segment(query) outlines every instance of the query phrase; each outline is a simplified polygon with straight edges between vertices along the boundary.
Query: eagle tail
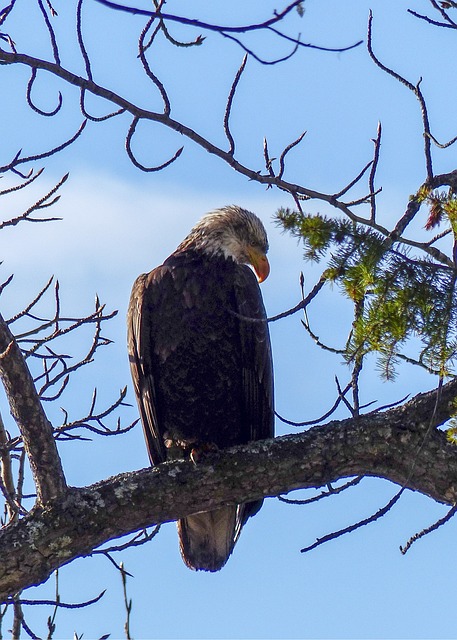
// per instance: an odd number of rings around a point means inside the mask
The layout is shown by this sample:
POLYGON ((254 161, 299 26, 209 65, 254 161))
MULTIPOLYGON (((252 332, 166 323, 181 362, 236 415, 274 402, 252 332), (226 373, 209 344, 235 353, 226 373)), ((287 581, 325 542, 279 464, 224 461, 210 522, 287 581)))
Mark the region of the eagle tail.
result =
POLYGON ((202 570, 214 572, 220 570, 226 563, 233 549, 241 528, 239 506, 226 506, 212 511, 195 514, 179 520, 177 524, 181 555, 186 565, 190 568, 196 570, 202 570))

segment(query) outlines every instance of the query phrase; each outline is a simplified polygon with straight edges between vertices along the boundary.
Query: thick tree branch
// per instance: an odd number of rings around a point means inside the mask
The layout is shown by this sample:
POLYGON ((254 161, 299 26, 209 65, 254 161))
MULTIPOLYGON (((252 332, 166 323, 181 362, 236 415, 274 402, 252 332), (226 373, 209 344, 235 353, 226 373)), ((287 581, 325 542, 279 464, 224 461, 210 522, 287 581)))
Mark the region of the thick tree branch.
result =
POLYGON ((429 427, 433 415, 433 427, 443 423, 452 413, 457 384, 455 379, 443 387, 439 404, 435 411, 436 391, 419 395, 404 405, 387 411, 330 423, 297 435, 286 436, 230 449, 208 457, 196 466, 190 461, 179 461, 132 473, 126 473, 85 488, 74 488, 44 507, 38 506, 27 516, 0 532, 0 552, 3 560, 0 569, 0 598, 5 598, 28 586, 43 582, 54 569, 78 557, 90 555, 94 548, 106 541, 158 523, 172 521, 194 512, 216 508, 221 505, 283 494, 298 488, 320 487, 343 477, 366 475, 377 476, 425 494, 442 503, 453 504, 457 499, 457 449, 447 442, 444 432, 429 427))
POLYGON ((43 504, 62 494, 66 487, 65 478, 53 436, 52 427, 42 407, 31 376, 19 347, 3 318, 0 315, 0 375, 9 400, 12 414, 20 430, 28 457, 36 487, 38 504, 43 504))

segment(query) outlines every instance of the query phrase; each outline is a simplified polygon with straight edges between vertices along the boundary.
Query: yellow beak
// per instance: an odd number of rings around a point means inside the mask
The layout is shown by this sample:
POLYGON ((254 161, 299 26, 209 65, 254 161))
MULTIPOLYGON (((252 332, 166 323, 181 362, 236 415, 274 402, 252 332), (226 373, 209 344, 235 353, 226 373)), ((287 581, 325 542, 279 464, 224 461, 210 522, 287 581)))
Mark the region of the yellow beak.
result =
POLYGON ((251 247, 248 252, 250 263, 254 269, 260 283, 264 281, 268 276, 270 272, 270 266, 266 255, 262 252, 256 249, 251 247))

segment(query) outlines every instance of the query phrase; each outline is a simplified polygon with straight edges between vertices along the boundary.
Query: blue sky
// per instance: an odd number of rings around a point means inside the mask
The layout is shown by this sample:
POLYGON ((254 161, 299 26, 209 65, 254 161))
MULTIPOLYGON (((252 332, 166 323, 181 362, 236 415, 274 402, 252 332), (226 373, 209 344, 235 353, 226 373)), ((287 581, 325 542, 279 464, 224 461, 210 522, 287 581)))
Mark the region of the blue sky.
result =
MULTIPOLYGON (((407 494, 383 520, 303 556, 299 550, 323 535, 372 514, 395 494, 396 487, 380 480, 367 479, 354 489, 304 508, 267 500, 261 512, 247 525, 227 566, 217 575, 191 573, 180 560, 174 524, 166 525, 152 543, 116 556, 134 576, 127 584, 133 601, 132 636, 138 638, 446 638, 457 637, 452 605, 456 567, 455 521, 415 545, 404 558, 398 549, 409 537, 442 516, 447 509, 420 495, 407 494)), ((294 206, 285 194, 252 183, 181 136, 151 124, 141 126, 133 142, 140 160, 146 164, 160 164, 184 143, 183 156, 163 173, 143 174, 131 165, 122 147, 130 119, 125 115, 98 125, 90 123, 78 143, 44 163, 46 170, 33 189, 3 200, 3 218, 15 215, 69 170, 71 175, 53 212, 64 220, 50 225, 21 225, 3 232, 1 276, 16 272, 15 280, 2 297, 4 316, 18 309, 54 274, 61 281, 62 303, 67 314, 89 311, 96 292, 118 315, 104 331, 113 341, 60 404, 78 416, 88 408, 92 386, 98 387, 101 404, 110 402, 129 380, 125 343, 125 312, 133 279, 164 261, 201 215, 214 208, 235 202, 254 211, 264 220, 270 239, 271 275, 261 287, 269 316, 295 305, 299 298, 298 274, 304 269, 308 289, 319 278, 319 267, 304 264, 297 240, 281 234, 271 220, 278 206, 294 206)), ((409 91, 376 68, 363 46, 342 54, 302 49, 287 63, 270 67, 249 59, 234 102, 232 125, 239 160, 254 169, 263 169, 262 144, 266 135, 272 157, 306 129, 305 141, 289 155, 286 178, 320 191, 338 192, 371 158, 378 120, 383 124, 383 142, 377 185, 383 187, 378 206, 386 227, 396 220, 425 177, 419 107, 409 91)), ((457 95, 448 61, 456 59, 455 35, 449 30, 435 30, 407 14, 408 2, 306 0, 304 18, 293 15, 282 29, 317 45, 341 47, 365 38, 369 8, 374 13, 374 46, 379 57, 415 84, 421 76, 435 135, 443 141, 457 134, 452 117, 457 95)), ((210 34, 201 48, 177 50, 160 41, 151 53, 150 63, 169 90, 175 116, 216 143, 226 145, 221 125, 228 91, 244 54, 235 44, 210 34)), ((298 315, 272 325, 277 412, 293 420, 310 420, 324 413, 335 400, 335 374, 345 384, 351 374, 338 358, 319 351, 303 331, 298 315)), ((45 119, 24 106, 27 70, 1 66, 1 165, 23 147, 25 156, 59 143, 80 125, 77 92, 45 74, 39 74, 33 96, 42 109, 54 108, 59 88, 65 97, 62 111, 53 119, 45 119)), ((152 109, 161 108, 156 90, 142 77, 135 44, 144 20, 110 11, 90 0, 85 0, 83 20, 96 81, 152 109)), ((56 638, 71 638, 74 630, 88 639, 110 632, 112 638, 122 638, 124 617, 120 577, 106 559, 96 557, 77 561, 59 572, 62 600, 81 601, 109 589, 101 603, 88 610, 58 614, 56 638)), ((120 472, 147 466, 147 457, 139 426, 125 437, 59 446, 70 484, 84 485, 120 472)), ((278 2, 186 2, 169 0, 166 10, 229 25, 262 19, 283 6, 278 2)), ((308 311, 312 327, 319 336, 337 346, 343 343, 351 324, 350 308, 336 290, 327 289, 308 311)), ((362 377, 362 401, 390 402, 432 387, 435 382, 412 368, 402 369, 395 383, 382 383, 371 360, 362 377)), ((51 52, 34 2, 18 0, 16 13, 2 28, 14 38, 18 51, 50 59, 51 52)), ((54 0, 59 16, 53 22, 62 44, 62 65, 79 74, 84 71, 73 37, 74 1, 54 0)), ((248 42, 263 57, 282 56, 291 49, 269 36, 257 36, 248 42)), ((437 173, 456 168, 455 147, 434 154, 437 173)), ((27 617, 36 634, 45 634, 46 613, 34 610, 27 617)), ((27 594, 41 598, 53 595, 53 581, 27 594)), ((193 39, 199 32, 173 26, 174 36, 193 39)), ((101 101, 90 100, 91 109, 99 115, 111 109, 101 101)), ((332 213, 324 205, 311 203, 308 210, 332 213)), ((125 422, 137 416, 134 406, 124 413, 125 422)), ((420 13, 429 7, 425 0, 413 4, 420 13)), ((355 198, 365 194, 365 184, 350 194, 355 198)), ((59 407, 51 408, 49 417, 59 420, 59 407)), ((293 429, 278 423, 278 435, 293 429)), ((10 417, 1 397, 2 415, 10 417)))

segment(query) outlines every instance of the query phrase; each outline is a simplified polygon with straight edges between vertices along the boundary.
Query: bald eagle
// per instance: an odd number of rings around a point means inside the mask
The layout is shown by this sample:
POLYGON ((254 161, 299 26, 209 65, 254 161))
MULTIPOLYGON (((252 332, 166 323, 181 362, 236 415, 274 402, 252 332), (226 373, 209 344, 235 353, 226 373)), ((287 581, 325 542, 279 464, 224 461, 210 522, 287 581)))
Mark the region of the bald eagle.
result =
MULTIPOLYGON (((261 283, 269 274, 267 234, 259 218, 249 211, 236 206, 228 206, 203 217, 164 263, 147 274, 140 275, 133 285, 128 314, 128 347, 132 376, 151 464, 157 465, 167 460, 183 457, 208 446, 223 448, 273 436, 273 372, 268 326, 266 322, 251 322, 243 318, 265 319, 265 312, 257 279, 248 265, 252 266, 261 283)), ((187 566, 195 570, 217 571, 224 566, 247 519, 259 510, 262 504, 260 500, 200 513, 180 519, 177 524, 182 558, 187 566)))

